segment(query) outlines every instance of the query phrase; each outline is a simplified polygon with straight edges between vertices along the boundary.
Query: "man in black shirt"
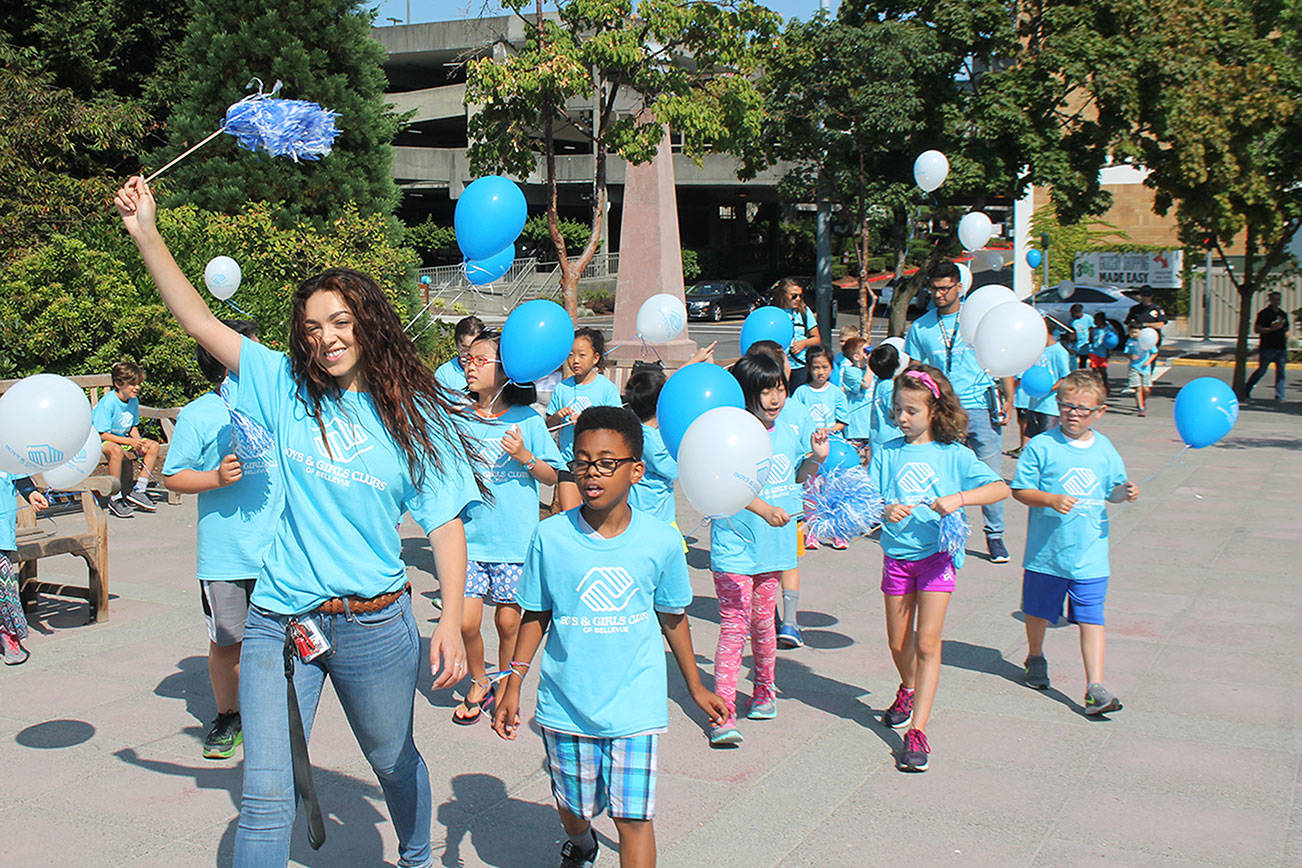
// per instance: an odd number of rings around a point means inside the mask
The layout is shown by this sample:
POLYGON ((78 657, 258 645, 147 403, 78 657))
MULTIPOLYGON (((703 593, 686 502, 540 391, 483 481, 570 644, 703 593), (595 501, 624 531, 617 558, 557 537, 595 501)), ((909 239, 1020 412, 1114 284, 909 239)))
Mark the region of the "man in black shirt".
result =
MULTIPOLYGON (((1125 324, 1128 328, 1133 325, 1137 325, 1141 328, 1148 327, 1153 329, 1158 335, 1158 349, 1162 344, 1162 329, 1168 322, 1166 313, 1154 300, 1154 292, 1151 286, 1145 285, 1140 288, 1140 302, 1131 307, 1125 320, 1125 324)), ((1158 356, 1154 354, 1150 366, 1150 370, 1155 370, 1158 356)))
POLYGON ((1282 401, 1284 397, 1285 379, 1285 368, 1289 327, 1288 315, 1280 308, 1281 296, 1280 292, 1271 292, 1268 296, 1268 305, 1260 311, 1256 317, 1254 331, 1260 336, 1259 345, 1259 365, 1247 381, 1245 389, 1245 398, 1250 398, 1253 388, 1271 364, 1275 365, 1276 370, 1275 387, 1275 401, 1282 401))

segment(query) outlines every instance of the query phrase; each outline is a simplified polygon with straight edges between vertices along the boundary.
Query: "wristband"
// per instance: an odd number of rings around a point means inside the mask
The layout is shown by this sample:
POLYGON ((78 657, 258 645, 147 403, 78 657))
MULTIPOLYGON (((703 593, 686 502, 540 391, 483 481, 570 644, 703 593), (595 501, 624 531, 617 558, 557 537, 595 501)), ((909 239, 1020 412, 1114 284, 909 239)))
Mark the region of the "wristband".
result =
POLYGON ((959 494, 961 508, 966 506, 964 494, 961 490, 958 494, 959 494))
POLYGON ((529 461, 524 464, 524 468, 528 471, 532 471, 535 466, 537 462, 537 455, 532 455, 529 461))

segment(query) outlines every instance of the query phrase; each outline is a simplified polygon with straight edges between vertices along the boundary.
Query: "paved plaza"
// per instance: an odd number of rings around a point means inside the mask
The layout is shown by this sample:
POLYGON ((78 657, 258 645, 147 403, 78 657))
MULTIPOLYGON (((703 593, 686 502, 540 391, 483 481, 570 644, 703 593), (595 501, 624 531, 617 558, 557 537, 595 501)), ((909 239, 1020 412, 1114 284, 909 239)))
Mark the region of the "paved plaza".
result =
MULTIPOLYGON (((1302 489, 1302 387, 1290 385, 1287 403, 1249 403, 1226 441, 1182 456, 1171 418, 1175 389, 1195 375, 1229 376, 1229 368, 1175 367, 1158 382, 1147 419, 1133 416, 1133 399, 1119 396, 1097 428, 1113 439, 1143 490, 1139 503, 1113 507, 1107 684, 1126 708, 1105 721, 1082 716, 1083 676, 1074 628, 1052 629, 1046 645, 1054 688, 1038 693, 1019 683, 1025 643, 1018 611, 1025 507, 1008 501, 1010 565, 995 566, 974 555, 962 569, 947 619, 940 690, 928 734, 933 750, 930 772, 905 776, 893 767, 901 736, 876 722, 898 684, 885 643, 876 541, 860 539, 846 553, 822 549, 802 559, 802 622, 808 647, 779 654, 777 720, 740 723, 746 742, 738 751, 712 751, 671 663, 670 733, 662 739, 657 830, 661 864, 668 866, 1053 865, 1301 865, 1298 630, 1302 544, 1296 497, 1302 489)), ((202 760, 199 745, 214 711, 206 670, 206 638, 193 571, 195 499, 111 525, 111 619, 85 626, 85 605, 44 598, 33 618, 29 663, 0 671, 1 865, 227 865, 230 861, 240 793, 240 763, 202 760)), ((430 692, 427 671, 416 699, 416 740, 430 768, 434 794, 436 859, 443 865, 542 866, 555 864, 561 838, 536 727, 506 744, 487 725, 453 726, 451 691, 430 692)), ((328 687, 310 745, 329 838, 320 852, 310 850, 301 819, 294 836, 294 864, 337 867, 395 864, 397 843, 378 787, 328 687)), ((704 533, 689 554, 697 597, 689 612, 699 662, 709 673, 718 626, 704 533)), ((429 546, 409 524, 405 550, 422 632, 427 640, 437 617, 429 546)), ((42 576, 81 580, 79 560, 43 560, 42 576)), ((698 521, 680 495, 680 525, 689 531, 698 521)), ((609 818, 596 824, 604 844, 614 844, 609 818)), ((608 850, 597 865, 618 864, 608 850)))

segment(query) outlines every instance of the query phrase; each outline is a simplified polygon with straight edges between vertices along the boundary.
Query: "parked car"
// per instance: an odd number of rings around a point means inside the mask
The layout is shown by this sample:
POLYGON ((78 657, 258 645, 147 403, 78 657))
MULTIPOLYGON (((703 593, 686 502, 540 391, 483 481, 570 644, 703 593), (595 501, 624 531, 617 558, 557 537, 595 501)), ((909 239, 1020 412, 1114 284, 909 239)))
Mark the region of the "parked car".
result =
POLYGON ((689 319, 717 321, 736 316, 744 317, 763 303, 758 294, 748 282, 737 280, 708 280, 695 283, 684 293, 689 319))
POLYGON ((1070 326, 1070 308, 1075 304, 1080 304, 1085 315, 1093 318, 1097 312, 1103 312, 1111 329, 1117 334, 1120 346, 1124 346, 1128 334, 1123 324, 1130 309, 1138 299, 1114 285, 1092 285, 1076 284, 1073 293, 1066 299, 1061 298, 1057 286, 1043 289, 1032 298, 1032 304, 1043 313, 1054 318, 1065 326, 1070 326))

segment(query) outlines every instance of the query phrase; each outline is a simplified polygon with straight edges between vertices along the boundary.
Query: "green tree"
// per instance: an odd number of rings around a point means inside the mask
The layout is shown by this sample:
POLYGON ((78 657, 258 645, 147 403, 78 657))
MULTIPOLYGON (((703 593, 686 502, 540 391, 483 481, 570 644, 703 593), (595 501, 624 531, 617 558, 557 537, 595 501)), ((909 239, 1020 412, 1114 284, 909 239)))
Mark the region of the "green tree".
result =
POLYGON ((369 34, 374 11, 363 9, 353 0, 286 0, 270 4, 253 0, 192 0, 186 37, 178 51, 177 75, 164 88, 173 105, 168 124, 169 146, 154 153, 152 165, 158 166, 218 128, 228 106, 246 95, 246 85, 257 76, 269 90, 277 79, 284 82, 283 97, 310 100, 339 113, 337 137, 332 153, 317 161, 297 162, 242 150, 226 135, 171 171, 172 204, 183 202, 232 215, 250 201, 274 202, 280 224, 287 227, 304 218, 326 220, 342 214, 352 201, 363 214, 391 215, 399 196, 391 176, 392 140, 402 121, 383 101, 386 79, 381 67, 385 51, 369 34))
POLYGON ((681 136, 683 152, 698 158, 708 151, 738 151, 758 132, 763 104, 753 79, 757 45, 772 37, 778 18, 753 0, 709 4, 690 0, 640 0, 635 16, 630 0, 507 0, 504 4, 524 22, 525 43, 510 46, 504 59, 483 58, 470 64, 465 101, 479 108, 470 121, 470 161, 475 172, 501 171, 521 178, 535 171, 541 156, 547 192, 547 227, 559 261, 564 305, 573 314, 576 309, 578 279, 598 249, 607 200, 606 156, 615 155, 636 164, 651 160, 667 126, 681 136), (558 215, 556 137, 563 130, 589 142, 597 159, 587 243, 575 254, 563 233, 558 215), (615 111, 619 99, 633 96, 636 112, 615 111), (556 11, 544 15, 544 5, 556 11))

